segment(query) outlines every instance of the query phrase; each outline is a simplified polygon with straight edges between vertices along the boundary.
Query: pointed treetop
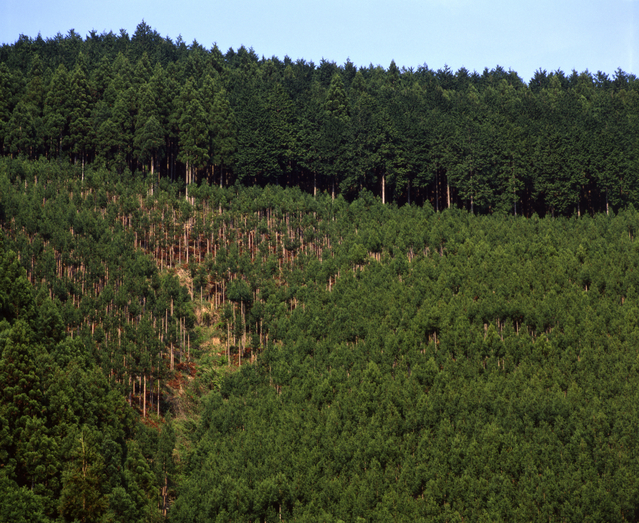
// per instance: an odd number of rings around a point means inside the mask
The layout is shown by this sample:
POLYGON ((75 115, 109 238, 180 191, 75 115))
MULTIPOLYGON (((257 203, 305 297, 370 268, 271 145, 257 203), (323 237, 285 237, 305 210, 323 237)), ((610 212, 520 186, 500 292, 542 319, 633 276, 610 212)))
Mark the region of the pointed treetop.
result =
POLYGON ((400 72, 394 60, 392 60, 390 64, 388 72, 389 76, 390 83, 395 86, 399 83, 400 76, 400 72))
POLYGON ((141 58, 137 61, 135 71, 135 75, 134 82, 138 85, 148 82, 152 74, 152 69, 150 61, 147 52, 143 52, 143 53, 141 58))
POLYGON ((326 95, 325 108, 326 111, 331 117, 342 120, 348 118, 348 103, 342 79, 339 73, 334 73, 332 78, 326 95))
POLYGON ((74 70, 80 70, 84 73, 85 77, 88 77, 88 70, 87 59, 83 52, 81 51, 80 51, 77 56, 74 68, 74 70))
POLYGON ((358 96, 366 91, 366 81, 361 71, 357 71, 355 75, 351 84, 351 91, 357 96, 358 96))

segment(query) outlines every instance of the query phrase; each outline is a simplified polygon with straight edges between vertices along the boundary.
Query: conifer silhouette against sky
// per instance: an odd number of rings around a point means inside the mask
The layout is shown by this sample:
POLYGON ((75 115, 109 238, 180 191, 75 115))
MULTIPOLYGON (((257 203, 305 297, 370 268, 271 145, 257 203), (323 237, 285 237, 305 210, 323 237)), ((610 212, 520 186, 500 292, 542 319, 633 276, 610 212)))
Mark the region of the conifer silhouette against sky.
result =
POLYGON ((73 29, 84 38, 92 30, 118 33, 124 28, 131 36, 142 19, 153 29, 175 41, 180 34, 187 45, 195 40, 209 50, 215 41, 223 53, 230 47, 251 46, 259 56, 300 59, 317 63, 323 58, 342 64, 349 58, 357 66, 380 65, 387 68, 393 58, 399 67, 416 68, 424 64, 433 70, 448 66, 455 71, 462 67, 480 72, 498 66, 516 71, 527 83, 537 69, 596 72, 600 70, 612 76, 617 68, 636 75, 639 70, 639 38, 635 19, 639 22, 639 0, 395 0, 318 0, 308 1, 278 0, 264 1, 252 0, 181 2, 115 0, 111 2, 84 1, 4 0, 0 6, 0 42, 12 44, 22 34, 34 38, 40 33, 45 39, 73 29))

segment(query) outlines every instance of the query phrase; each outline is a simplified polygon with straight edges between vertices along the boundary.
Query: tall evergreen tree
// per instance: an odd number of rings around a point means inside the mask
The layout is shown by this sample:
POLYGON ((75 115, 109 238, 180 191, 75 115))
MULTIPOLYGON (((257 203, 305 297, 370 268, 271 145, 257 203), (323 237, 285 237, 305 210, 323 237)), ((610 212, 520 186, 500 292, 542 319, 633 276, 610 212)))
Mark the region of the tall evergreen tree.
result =
POLYGON ((324 105, 324 116, 321 139, 321 145, 322 149, 320 153, 323 162, 326 175, 332 179, 331 193, 334 199, 335 193, 335 187, 339 182, 340 175, 347 171, 346 167, 350 160, 351 154, 346 136, 350 118, 347 98, 342 79, 338 72, 332 76, 326 95, 324 105))
POLYGON ((179 138, 180 152, 178 159, 186 164, 186 181, 187 185, 195 181, 194 177, 196 170, 205 167, 208 157, 209 130, 206 124, 207 120, 206 114, 199 100, 194 95, 190 100, 184 99, 185 105, 179 121, 179 138))
POLYGON ((69 118, 69 134, 67 139, 71 150, 77 157, 79 154, 82 165, 82 172, 84 176, 84 166, 88 150, 94 141, 92 134, 93 128, 91 120, 92 106, 90 87, 88 80, 84 56, 81 52, 70 78, 70 103, 73 108, 69 118))
POLYGON ((44 125, 47 138, 47 143, 50 153, 57 156, 61 154, 63 146, 66 142, 69 126, 69 115, 72 110, 72 102, 69 89, 69 78, 67 70, 65 66, 61 64, 54 73, 49 86, 45 100, 44 115, 44 125))

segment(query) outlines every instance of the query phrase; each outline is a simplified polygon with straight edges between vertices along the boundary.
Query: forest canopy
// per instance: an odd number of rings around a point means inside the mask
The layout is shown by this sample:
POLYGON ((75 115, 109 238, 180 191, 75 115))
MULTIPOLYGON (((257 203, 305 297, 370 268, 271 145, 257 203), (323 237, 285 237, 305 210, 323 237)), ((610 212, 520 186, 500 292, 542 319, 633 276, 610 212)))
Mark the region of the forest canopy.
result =
POLYGON ((125 32, 21 39, 0 49, 0 500, 0 522, 254 522, 639 521, 639 214, 636 209, 638 79, 619 70, 614 75, 539 71, 528 83, 500 67, 482 72, 372 67, 260 58, 252 49, 220 50, 163 38, 142 22, 131 37, 125 32))
POLYGON ((3 389, 0 488, 21 503, 4 520, 14 521, 20 510, 47 518, 128 521, 134 516, 149 522, 165 513, 171 521, 341 521, 396 521, 495 520, 638 521, 637 396, 639 392, 637 311, 639 214, 632 208, 616 214, 566 218, 476 215, 457 208, 437 212, 430 206, 385 204, 365 190, 351 204, 340 195, 303 193, 299 188, 200 185, 189 194, 167 181, 156 188, 155 177, 130 177, 90 165, 85 168, 55 162, 5 159, 0 162, 3 257, 0 276, 0 334, 2 383, 23 383, 3 389), (91 467, 93 480, 77 485, 83 464, 91 467), (199 396, 196 407, 184 408, 189 395, 199 396), (88 441, 90 455, 79 452, 88 441))
POLYGON ((388 67, 297 60, 259 57, 253 49, 222 50, 162 37, 142 21, 133 35, 92 32, 83 38, 74 31, 48 39, 21 36, 17 42, 0 47, 0 154, 15 157, 63 159, 82 164, 95 163, 119 170, 154 172, 174 180, 228 184, 297 186, 308 192, 326 191, 353 199, 365 187, 385 201, 430 203, 436 210, 456 206, 480 213, 570 215, 615 210, 638 204, 637 181, 639 85, 635 76, 618 69, 614 74, 538 70, 526 84, 515 72, 498 67, 478 73, 462 69, 399 68, 393 61, 388 67))

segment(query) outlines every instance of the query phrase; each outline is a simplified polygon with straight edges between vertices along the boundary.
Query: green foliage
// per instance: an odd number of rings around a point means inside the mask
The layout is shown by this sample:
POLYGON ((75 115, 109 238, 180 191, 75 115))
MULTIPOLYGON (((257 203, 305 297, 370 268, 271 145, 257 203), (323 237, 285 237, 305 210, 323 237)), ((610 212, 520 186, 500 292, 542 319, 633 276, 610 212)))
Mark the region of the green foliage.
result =
POLYGON ((143 22, 136 31, 141 38, 131 38, 125 33, 91 34, 84 40, 75 32, 46 41, 24 37, 12 45, 4 45, 0 59, 0 154, 13 157, 48 158, 109 166, 121 173, 152 170, 162 177, 192 183, 203 179, 227 187, 237 181, 246 185, 275 183, 315 193, 326 191, 353 199, 364 187, 388 202, 430 204, 438 211, 452 206, 483 214, 564 215, 617 211, 639 203, 636 187, 638 85, 636 77, 617 70, 613 80, 605 74, 547 72, 541 68, 528 83, 500 67, 481 72, 400 68, 393 60, 387 69, 377 66, 357 67, 349 61, 341 66, 323 59, 318 65, 301 60, 259 59, 253 51, 243 48, 222 54, 215 45, 210 50, 161 37, 143 22))
MULTIPOLYGON (((71 337, 77 330, 77 310, 67 299, 70 293, 78 292, 66 278, 58 278, 56 263, 49 267, 47 257, 53 250, 43 252, 42 233, 59 248, 67 249, 69 238, 59 226, 72 227, 83 238, 96 237, 95 223, 86 213, 78 219, 64 212, 53 219, 48 213, 39 230, 32 220, 28 231, 37 236, 32 253, 25 251, 21 236, 7 228, 8 237, 2 235, 0 243, 0 378, 3 384, 0 394, 0 489, 5 505, 0 514, 2 521, 51 521, 60 517, 68 521, 94 521, 104 517, 117 521, 153 521, 157 520, 159 487, 148 463, 133 441, 136 425, 135 414, 107 373, 97 365, 100 361, 93 342, 85 336, 71 337), (35 270, 35 257, 42 253, 41 280, 46 284, 37 289, 20 260, 30 259, 29 271, 35 270), (54 290, 63 300, 49 298, 54 290), (19 252, 4 249, 7 242, 19 252)), ((11 185, 4 171, 1 178, 5 188, 3 201, 10 210, 20 195, 8 189, 11 185)), ((97 303, 86 295, 78 299, 78 307, 88 319, 93 313, 89 306, 97 303)), ((150 268, 134 256, 138 271, 144 273, 150 268)), ((25 209, 25 219, 37 220, 40 215, 25 209)), ((146 334, 142 324, 139 335, 140 343, 146 334)), ((79 248, 90 252, 83 239, 79 248)), ((86 263, 93 268, 100 265, 94 260, 86 263)), ((151 349, 154 344, 146 339, 145 344, 151 349)), ((45 197, 56 199, 50 191, 45 197)), ((63 260, 69 263, 68 250, 63 260)), ((140 289, 133 284, 130 292, 140 289)), ((179 295, 175 305, 181 306, 179 295)), ((102 318, 109 324, 108 314, 102 318)), ((144 372, 152 376, 148 367, 144 372)))
MULTIPOLYGON (((109 502, 102 492, 102 484, 105 479, 103 459, 98 450, 99 436, 93 431, 82 425, 75 433, 68 434, 67 439, 71 440, 70 458, 63 476, 63 485, 60 501, 60 514, 68 520, 96 521, 105 512, 109 502)), ((115 496, 117 497, 119 493, 116 489, 115 496)))
POLYGON ((482 72, 367 67, 260 58, 250 49, 221 51, 164 39, 142 22, 134 35, 94 34, 85 40, 74 32, 45 43, 25 38, 0 50, 0 470, 1 520, 170 521, 488 521, 637 521, 637 461, 637 265, 637 80, 632 76, 538 71, 529 85, 499 67, 482 72))
POLYGON ((3 239, 0 334, 4 388, 0 412, 0 455, 11 489, 25 493, 46 517, 150 521, 165 513, 176 522, 210 518, 315 520, 408 519, 447 517, 510 519, 633 519, 634 415, 626 409, 636 395, 634 316, 636 312, 636 211, 578 219, 476 216, 455 209, 436 214, 431 207, 383 205, 366 190, 351 205, 339 196, 305 194, 298 189, 200 186, 186 202, 173 184, 151 187, 154 181, 87 166, 84 174, 44 162, 15 160, 2 163, 3 239), (170 399, 165 383, 190 367, 195 357, 196 375, 184 394, 209 394, 198 422, 166 420, 159 432, 136 425, 133 407, 166 413, 170 399), (226 355, 202 354, 194 326, 203 310, 211 314, 226 355), (175 272, 194 278, 183 287, 175 272), (616 494, 615 481, 628 485, 624 494, 616 494), (177 443, 183 430, 191 432, 190 441, 177 443))
MULTIPOLYGON (((170 514, 172 522, 195 521, 205 518, 262 519, 317 520, 320 506, 328 520, 410 520, 448 518, 511 520, 607 520, 635 518, 632 453, 637 444, 627 407, 637 395, 635 328, 626 318, 635 308, 627 286, 637 270, 634 245, 635 211, 611 218, 539 219, 480 217, 458 212, 438 214, 409 208, 395 209, 359 200, 334 214, 329 226, 335 247, 319 266, 309 263, 298 275, 309 291, 296 290, 303 307, 275 312, 277 327, 270 330, 274 344, 262 353, 256 363, 224 378, 219 392, 210 394, 198 427, 193 432, 185 482, 170 514), (376 254, 364 261, 360 253, 371 223, 376 223, 376 254), (335 262, 340 273, 330 288, 317 270, 335 262), (588 266, 588 285, 577 276, 588 266), (613 485, 623 480, 624 494, 613 485)), ((292 290, 296 277, 293 270, 286 277, 292 290)))
POLYGON ((42 499, 31 490, 26 487, 18 487, 4 472, 0 474, 0 495, 4 502, 0 505, 0 522, 5 523, 45 523, 50 521, 44 514, 44 505, 42 499))

